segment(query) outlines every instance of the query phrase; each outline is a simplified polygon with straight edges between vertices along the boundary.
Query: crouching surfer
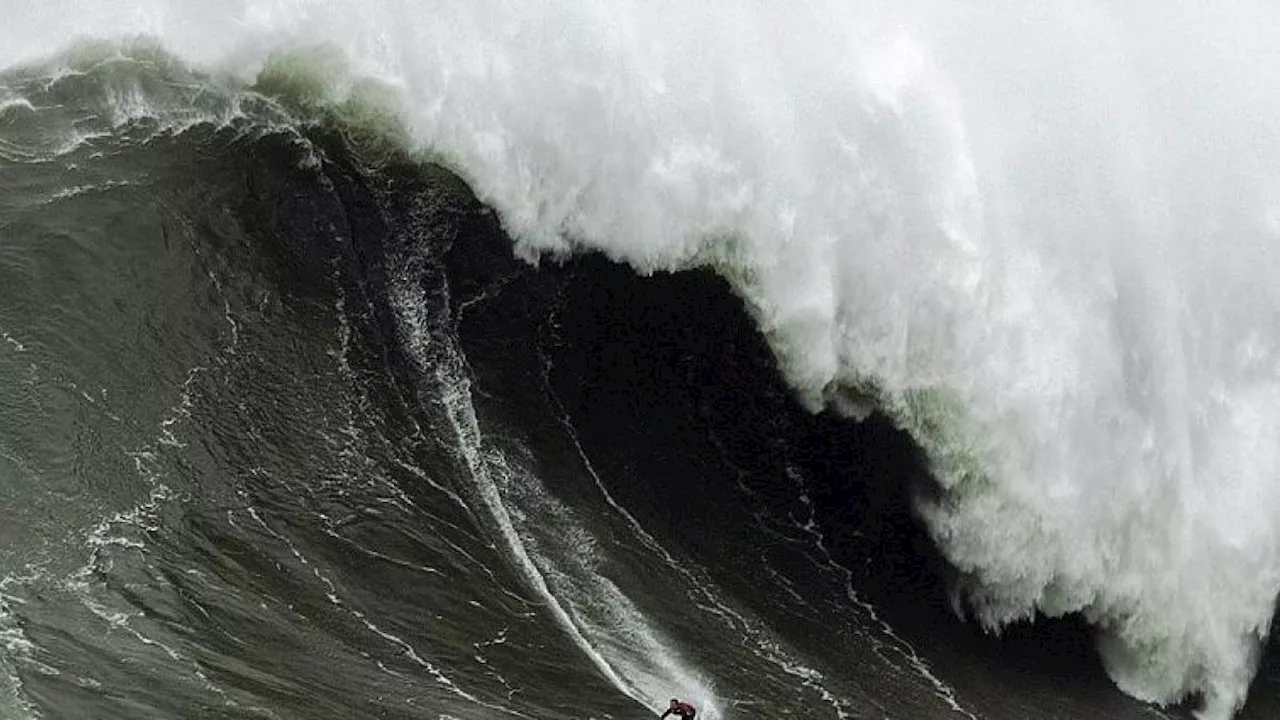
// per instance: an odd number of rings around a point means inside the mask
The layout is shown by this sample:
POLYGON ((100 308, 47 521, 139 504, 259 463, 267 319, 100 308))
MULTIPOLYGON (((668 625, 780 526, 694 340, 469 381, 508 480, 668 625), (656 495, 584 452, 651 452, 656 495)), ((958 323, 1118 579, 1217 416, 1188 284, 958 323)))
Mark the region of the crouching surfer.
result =
POLYGON ((696 713, 696 709, 691 705, 672 697, 669 708, 660 717, 664 719, 670 715, 674 715, 684 720, 694 720, 696 713))

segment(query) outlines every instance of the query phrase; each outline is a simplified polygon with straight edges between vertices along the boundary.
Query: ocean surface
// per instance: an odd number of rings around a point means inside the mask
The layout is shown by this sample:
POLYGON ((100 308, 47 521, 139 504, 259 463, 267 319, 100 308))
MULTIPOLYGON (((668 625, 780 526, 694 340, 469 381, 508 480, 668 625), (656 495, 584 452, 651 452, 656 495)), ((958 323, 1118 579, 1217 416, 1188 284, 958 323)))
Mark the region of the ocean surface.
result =
POLYGON ((1280 57, 1280 12, 1265 4, 1004 4, 962 13, 941 3, 845 3, 267 2, 115 2, 8 7, 0 34, 0 719, 644 718, 659 714, 673 695, 692 702, 706 720, 809 718, 896 720, 1262 719, 1280 714, 1280 649, 1268 638, 1280 580, 1280 57))

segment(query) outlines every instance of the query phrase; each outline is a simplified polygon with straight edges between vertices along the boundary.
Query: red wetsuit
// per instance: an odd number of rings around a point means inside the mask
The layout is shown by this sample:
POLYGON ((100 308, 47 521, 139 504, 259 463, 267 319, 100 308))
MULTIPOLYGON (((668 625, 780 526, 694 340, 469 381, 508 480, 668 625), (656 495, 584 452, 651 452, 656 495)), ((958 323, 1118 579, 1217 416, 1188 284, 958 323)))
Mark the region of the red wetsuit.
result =
POLYGON ((696 709, 687 703, 680 702, 668 708, 662 715, 661 718, 665 718, 669 715, 674 715, 678 716, 684 720, 694 720, 696 713, 696 709))

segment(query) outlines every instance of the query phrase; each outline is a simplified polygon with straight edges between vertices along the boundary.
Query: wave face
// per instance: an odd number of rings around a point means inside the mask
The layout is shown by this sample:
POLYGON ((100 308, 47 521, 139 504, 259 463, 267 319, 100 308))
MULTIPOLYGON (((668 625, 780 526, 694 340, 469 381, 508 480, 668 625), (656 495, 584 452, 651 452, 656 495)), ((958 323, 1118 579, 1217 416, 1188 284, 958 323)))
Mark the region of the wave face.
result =
MULTIPOLYGON (((457 177, 436 166, 387 161, 376 135, 352 148, 346 138, 380 126, 375 105, 346 106, 342 123, 298 122, 260 88, 271 86, 305 98, 312 82, 285 82, 280 65, 262 74, 258 89, 235 88, 199 74, 151 41, 92 42, 46 63, 4 72, 0 285, 0 469, 5 505, 0 561, 0 715, 7 718, 629 717, 662 705, 671 693, 693 699, 707 717, 975 716, 937 667, 894 625, 950 630, 952 663, 964 663, 964 632, 934 611, 943 604, 908 516, 904 479, 922 474, 908 442, 881 419, 862 426, 805 411, 791 395, 737 297, 707 272, 649 281, 597 257, 541 271, 517 260, 494 218, 457 177), (890 600, 925 598, 913 623, 890 600)), ((1099 689, 1079 662, 1072 704, 1083 718, 1104 709, 1142 712, 1099 689)), ((1004 710, 1062 705, 1050 682, 1020 685, 1018 695, 1004 710)), ((989 653, 968 672, 1002 678, 1001 662, 989 653)))
MULTIPOLYGON (((254 116, 260 127, 289 121, 261 93, 213 93, 182 64, 191 61, 248 84, 273 78, 318 102, 346 108, 353 123, 390 113, 413 148, 449 165, 491 206, 527 260, 593 249, 642 271, 710 267, 743 298, 793 390, 811 409, 880 410, 920 445, 940 486, 914 506, 940 550, 959 573, 963 607, 992 629, 1035 616, 1079 613, 1096 628, 1106 672, 1128 694, 1162 704, 1201 694, 1205 717, 1228 717, 1243 704, 1280 588, 1279 408, 1276 259, 1280 208, 1280 138, 1267 130, 1280 105, 1277 10, 1256 2, 1220 9, 1095 3, 1055 9, 1014 5, 960 15, 933 4, 819 3, 774 8, 729 4, 439 3, 428 10, 398 3, 246 3, 227 11, 176 3, 103 4, 67 19, 56 4, 26 6, 1 29, 6 64, 65 42, 68 30, 99 37, 148 32, 184 61, 156 53, 173 74, 154 84, 126 76, 104 86, 91 117, 44 122, 82 75, 73 56, 40 70, 52 96, 42 101, 10 84, 0 102, 8 134, 0 150, 7 163, 33 162, 31 142, 66 154, 153 121, 168 129, 254 116)), ((484 422, 466 402, 443 400, 439 432, 456 436, 456 471, 472 478, 475 496, 458 498, 512 549, 518 582, 554 599, 594 582, 601 560, 584 549, 593 533, 558 502, 527 497, 521 514, 502 501, 524 487, 515 455, 481 444, 484 422), (574 556, 580 565, 558 578, 537 558, 574 556), (538 537, 538 518, 554 518, 566 536, 538 537)), ((594 616, 582 607, 555 616, 579 652, 604 646, 625 592, 601 584, 589 596, 622 593, 594 616)), ((405 363, 462 399, 466 363, 409 343, 405 363)), ((425 303, 420 288, 387 280, 395 327, 430 335, 432 316, 401 312, 425 303)), ((593 665, 633 697, 651 697, 639 660, 616 656, 593 665)), ((667 642, 642 624, 617 644, 653 658, 667 642)), ((398 272, 419 271, 423 260, 409 252, 398 272)), ((102 56, 91 66, 108 75, 121 66, 102 56)))

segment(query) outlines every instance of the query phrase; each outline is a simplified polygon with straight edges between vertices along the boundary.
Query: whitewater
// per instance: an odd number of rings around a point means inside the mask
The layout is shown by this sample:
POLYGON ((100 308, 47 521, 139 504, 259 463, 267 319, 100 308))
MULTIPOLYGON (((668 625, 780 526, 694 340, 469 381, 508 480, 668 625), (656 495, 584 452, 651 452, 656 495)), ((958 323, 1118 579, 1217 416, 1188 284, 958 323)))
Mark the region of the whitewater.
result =
MULTIPOLYGON (((360 103, 396 117, 413 152, 456 170, 499 215, 520 256, 534 263, 594 249, 646 273, 707 266, 728 280, 749 308, 794 389, 810 408, 886 412, 926 450, 943 492, 920 498, 916 508, 945 557, 960 571, 955 609, 992 629, 1043 615, 1082 614, 1098 631, 1098 649, 1111 679, 1129 695, 1159 704, 1202 695, 1202 718, 1228 719, 1245 701, 1280 589, 1280 247, 1280 57, 1280 9, 1268 3, 998 3, 963 11, 943 2, 759 2, 326 2, 245 0, 233 3, 160 2, 28 3, 6 9, 0 31, 0 66, 39 61, 79 39, 147 36, 220 82, 250 87, 267 73, 297 76, 326 104, 360 103)), ((137 108, 155 97, 140 90, 114 99, 123 119, 174 108, 137 108)))

